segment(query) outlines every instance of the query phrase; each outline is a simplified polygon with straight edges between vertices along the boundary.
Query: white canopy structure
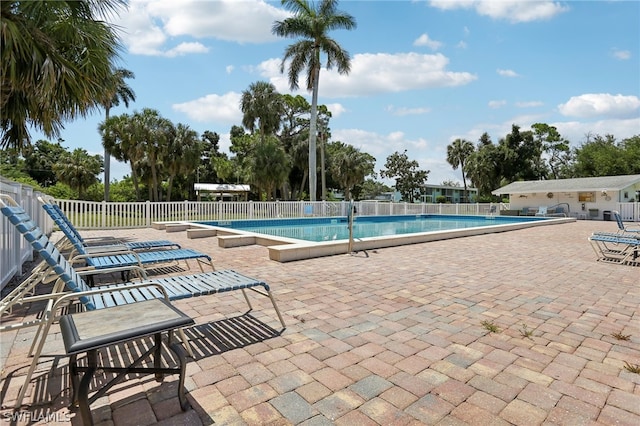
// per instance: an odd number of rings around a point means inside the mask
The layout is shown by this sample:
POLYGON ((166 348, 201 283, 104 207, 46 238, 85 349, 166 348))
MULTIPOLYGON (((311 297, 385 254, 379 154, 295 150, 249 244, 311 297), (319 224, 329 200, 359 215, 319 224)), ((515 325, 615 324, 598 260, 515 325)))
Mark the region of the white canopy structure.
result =
POLYGON ((247 200, 247 196, 250 191, 250 185, 244 184, 225 184, 203 183, 195 183, 194 186, 198 201, 201 201, 201 192, 206 192, 213 193, 218 199, 224 200, 225 198, 233 200, 247 200))

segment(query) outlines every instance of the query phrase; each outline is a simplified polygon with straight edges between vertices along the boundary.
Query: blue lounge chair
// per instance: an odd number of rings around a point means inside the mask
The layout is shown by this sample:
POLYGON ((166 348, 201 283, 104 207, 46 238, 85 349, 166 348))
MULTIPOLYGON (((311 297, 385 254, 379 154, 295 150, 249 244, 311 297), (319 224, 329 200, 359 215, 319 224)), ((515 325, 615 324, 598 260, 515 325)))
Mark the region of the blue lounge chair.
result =
POLYGON ((193 260, 197 261, 201 271, 204 272, 202 264, 209 264, 214 271, 215 268, 210 257, 204 253, 191 249, 172 249, 153 251, 134 251, 122 246, 105 246, 91 249, 84 246, 71 229, 58 213, 52 204, 43 204, 43 208, 55 222, 68 239, 73 245, 75 251, 73 257, 69 259, 74 265, 78 262, 86 262, 87 267, 97 269, 108 269, 127 266, 154 267, 175 262, 193 260))
MULTIPOLYGON (((49 266, 57 278, 51 293, 25 298, 21 300, 13 300, 13 304, 37 301, 47 301, 44 310, 37 320, 22 324, 21 327, 39 325, 38 331, 35 336, 30 352, 34 358, 25 378, 25 382, 17 398, 17 406, 20 406, 42 350, 51 325, 57 320, 59 309, 73 299, 78 299, 85 310, 93 310, 133 303, 158 298, 164 298, 169 301, 237 290, 241 290, 250 310, 253 308, 245 290, 249 289, 270 299, 283 331, 286 326, 267 283, 243 275, 231 270, 216 271, 199 274, 167 277, 133 283, 123 283, 111 284, 92 289, 85 282, 82 274, 75 270, 27 213, 9 196, 0 194, 0 210, 40 255, 49 266)), ((186 343, 189 354, 193 357, 193 353, 183 332, 178 330, 181 339, 186 343)))
POLYGON ((613 235, 593 234, 589 238, 592 247, 597 256, 599 261, 611 262, 614 263, 640 265, 640 239, 629 237, 613 235))
MULTIPOLYGON (((139 241, 132 242, 110 241, 104 245, 104 240, 97 245, 90 245, 81 235, 66 215, 58 205, 53 202, 49 202, 40 197, 39 201, 43 204, 43 208, 51 215, 54 211, 67 226, 69 232, 73 235, 73 239, 77 241, 84 246, 87 252, 95 252, 106 251, 115 249, 126 250, 134 250, 134 251, 155 249, 172 248, 181 249, 180 245, 174 242, 167 240, 161 240, 139 241)), ((71 241, 71 238, 65 232, 65 236, 71 241)))
POLYGON ((635 236, 640 237, 640 227, 626 227, 618 211, 613 211, 612 213, 615 219, 616 219, 617 225, 619 229, 618 233, 622 235, 630 234, 631 235, 635 236))

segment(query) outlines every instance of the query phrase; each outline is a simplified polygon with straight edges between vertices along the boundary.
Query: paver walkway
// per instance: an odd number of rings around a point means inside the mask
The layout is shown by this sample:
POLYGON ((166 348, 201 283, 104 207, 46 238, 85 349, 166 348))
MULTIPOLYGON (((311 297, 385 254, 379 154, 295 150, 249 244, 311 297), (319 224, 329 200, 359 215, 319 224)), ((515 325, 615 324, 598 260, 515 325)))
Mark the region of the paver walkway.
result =
MULTIPOLYGON (((581 222, 370 251, 369 257, 340 255, 283 264, 268 260, 267 248, 256 246, 220 249, 215 238, 188 240, 185 233, 168 234, 153 229, 83 233, 88 236, 110 235, 135 239, 168 239, 212 255, 217 269, 231 268, 270 283, 288 327, 281 336, 271 330, 279 326, 267 299, 254 297, 253 315, 245 315, 246 306, 239 292, 178 301, 174 304, 195 318, 197 325, 188 331, 197 356, 188 363, 187 389, 192 409, 181 413, 175 394, 176 378, 169 377, 160 385, 150 375, 123 382, 91 406, 95 421, 103 424, 256 425, 464 425, 519 425, 640 425, 640 375, 625 369, 625 364, 640 366, 640 268, 596 262, 586 237, 596 230, 615 230, 614 222, 581 222)), ((67 360, 60 355, 62 344, 57 326, 44 351, 55 356, 42 358, 39 378, 31 381, 26 410, 20 413, 20 424, 30 419, 50 424, 80 423, 68 410, 67 360)), ((3 379, 1 387, 3 408, 12 406, 28 364, 26 354, 35 329, 2 334, 3 379)), ((127 355, 119 346, 105 355, 117 361, 127 355)), ((0 416, 6 421, 12 413, 4 408, 0 416)))

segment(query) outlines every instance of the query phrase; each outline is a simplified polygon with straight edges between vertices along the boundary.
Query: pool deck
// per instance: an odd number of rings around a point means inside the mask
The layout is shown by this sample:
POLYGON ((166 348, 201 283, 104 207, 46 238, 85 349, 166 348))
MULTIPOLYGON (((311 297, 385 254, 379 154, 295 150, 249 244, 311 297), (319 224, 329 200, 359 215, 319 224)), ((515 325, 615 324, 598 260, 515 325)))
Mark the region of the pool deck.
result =
MULTIPOLYGON (((122 382, 91 406, 95 424, 228 425, 510 425, 640 425, 640 375, 626 370, 624 364, 640 365, 640 267, 599 263, 586 238, 595 230, 616 232, 615 222, 578 221, 570 223, 372 250, 351 255, 340 255, 283 263, 270 260, 267 248, 259 245, 219 248, 216 237, 188 239, 186 231, 170 233, 157 229, 82 232, 85 237, 110 235, 133 240, 169 239, 212 256, 217 269, 233 269, 269 282, 288 327, 281 335, 269 301, 253 297, 254 310, 246 316, 246 304, 239 292, 181 300, 173 303, 194 318, 197 324, 186 332, 194 338, 195 359, 188 359, 186 387, 192 408, 182 413, 175 397, 177 378, 170 376, 160 385, 150 375, 122 382)), ((41 424, 80 424, 79 418, 69 411, 68 362, 63 355, 59 327, 54 326, 31 384, 17 424, 28 424, 30 419, 41 424)), ((8 419, 29 362, 26 355, 36 330, 32 328, 0 333, 2 419, 8 419)), ((32 317, 38 309, 21 309, 9 321, 32 317)))

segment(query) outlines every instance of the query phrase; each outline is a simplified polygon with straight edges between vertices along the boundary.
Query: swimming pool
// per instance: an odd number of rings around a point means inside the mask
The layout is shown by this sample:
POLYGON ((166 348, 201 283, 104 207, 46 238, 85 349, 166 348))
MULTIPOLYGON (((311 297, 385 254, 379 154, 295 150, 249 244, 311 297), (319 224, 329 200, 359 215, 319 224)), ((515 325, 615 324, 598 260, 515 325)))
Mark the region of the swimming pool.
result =
MULTIPOLYGON (((419 233, 491 226, 503 224, 528 222, 549 220, 547 218, 533 217, 489 216, 429 215, 399 215, 395 216, 362 216, 354 218, 353 229, 353 239, 358 239, 419 233)), ((201 224, 249 232, 312 242, 319 242, 347 240, 349 236, 348 221, 346 217, 321 218, 273 219, 200 222, 201 224)))

